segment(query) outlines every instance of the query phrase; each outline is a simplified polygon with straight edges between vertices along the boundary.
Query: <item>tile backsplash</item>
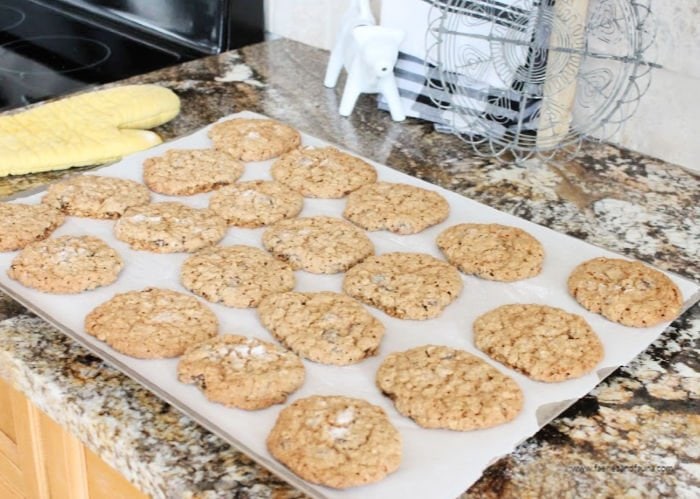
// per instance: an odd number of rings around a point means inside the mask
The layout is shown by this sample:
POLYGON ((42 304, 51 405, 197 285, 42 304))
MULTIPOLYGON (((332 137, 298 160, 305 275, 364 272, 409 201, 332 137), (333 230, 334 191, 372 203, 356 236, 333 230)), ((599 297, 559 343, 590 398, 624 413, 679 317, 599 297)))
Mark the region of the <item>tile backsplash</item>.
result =
MULTIPOLYGON (((650 59, 663 67, 653 71, 650 86, 640 103, 638 110, 609 141, 620 145, 685 167, 700 173, 700 141, 696 138, 700 130, 700 33, 700 0, 651 0, 651 6, 657 27, 656 43, 650 55, 650 59)), ((265 0, 267 30, 273 33, 326 49, 331 49, 343 15, 350 0, 265 0)), ((378 19, 381 0, 372 0, 372 7, 378 19)))
POLYGON ((641 100, 637 111, 610 140, 615 143, 685 167, 700 174, 700 141, 697 136, 700 131, 700 0, 653 0, 651 6, 657 27, 656 42, 650 53, 650 59, 663 67, 652 71, 650 87, 641 100))
MULTIPOLYGON (((264 0, 267 31, 272 33, 311 45, 329 50, 332 48, 343 16, 350 4, 350 0, 264 0)), ((369 0, 376 19, 379 19, 380 5, 380 0, 369 0)))

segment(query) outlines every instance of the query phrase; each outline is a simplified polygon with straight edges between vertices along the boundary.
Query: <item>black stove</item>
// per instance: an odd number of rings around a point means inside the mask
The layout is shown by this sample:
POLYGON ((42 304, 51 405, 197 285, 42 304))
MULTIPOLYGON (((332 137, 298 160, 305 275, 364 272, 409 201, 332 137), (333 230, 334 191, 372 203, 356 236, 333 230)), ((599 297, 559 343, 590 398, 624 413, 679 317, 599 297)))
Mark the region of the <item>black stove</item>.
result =
MULTIPOLYGON (((259 11, 254 18, 252 28, 248 20, 247 31, 237 38, 230 33, 235 30, 235 23, 230 17, 235 13, 227 1, 201 0, 205 4, 216 5, 220 10, 208 12, 199 22, 197 29, 207 31, 202 22, 216 23, 226 39, 198 45, 187 38, 187 28, 192 25, 192 6, 199 0, 148 0, 145 4, 175 11, 174 22, 181 21, 179 37, 170 35, 169 31, 145 23, 139 24, 137 15, 119 17, 114 9, 101 11, 99 4, 115 3, 108 0, 93 0, 97 7, 90 9, 82 8, 69 1, 0 0, 0 111, 22 106, 56 96, 73 92, 85 86, 107 83, 179 63, 263 39, 262 5, 258 5, 259 11), (220 25, 227 22, 228 30, 221 30, 220 25)), ((248 2, 246 15, 250 17, 250 7, 261 2, 248 2)))

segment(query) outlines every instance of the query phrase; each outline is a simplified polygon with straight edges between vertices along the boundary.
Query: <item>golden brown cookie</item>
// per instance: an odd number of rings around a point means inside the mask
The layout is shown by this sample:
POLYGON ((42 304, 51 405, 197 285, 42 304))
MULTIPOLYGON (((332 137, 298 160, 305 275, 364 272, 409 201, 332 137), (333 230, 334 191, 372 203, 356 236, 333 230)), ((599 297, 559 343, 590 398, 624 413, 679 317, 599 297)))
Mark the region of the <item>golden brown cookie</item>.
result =
POLYGON ((192 252, 207 246, 211 246, 223 238, 227 229, 226 222, 212 211, 208 209, 198 209, 174 202, 159 202, 129 209, 115 225, 114 232, 116 238, 129 244, 132 249, 143 250, 159 253, 192 252))
POLYGON ((376 354, 384 332, 384 327, 380 321, 367 312, 361 304, 346 295, 332 292, 320 292, 310 293, 288 292, 269 296, 261 302, 258 311, 260 320, 276 339, 302 357, 325 364, 342 365, 353 364, 376 354))
POLYGON ((182 196, 211 191, 220 187, 234 183, 243 173, 244 169, 243 164, 224 152, 212 149, 170 149, 161 156, 148 158, 143 162, 143 178, 145 183, 151 190, 165 195, 182 196))
POLYGON ((485 279, 500 281, 513 281, 536 276, 541 272, 544 258, 544 249, 540 242, 528 233, 519 228, 497 224, 483 224, 466 223, 449 227, 437 237, 437 245, 448 261, 467 274, 472 274, 485 279))
POLYGON ((310 482, 335 488, 347 488, 376 482, 398 469, 401 461, 402 444, 400 435, 381 408, 360 399, 338 396, 314 396, 298 400, 281 411, 273 428, 267 438, 267 447, 271 454, 298 476, 310 482))
POLYGON ((85 328, 87 333, 105 342, 119 352, 133 357, 147 359, 167 358, 180 356, 189 347, 216 335, 218 330, 218 321, 213 312, 194 297, 171 290, 155 288, 149 288, 139 291, 132 291, 115 295, 113 298, 93 309, 85 318, 85 328))
POLYGON ((382 182, 362 186, 349 195, 343 216, 354 223, 369 231, 387 230, 399 234, 414 234, 422 231, 445 220, 449 214, 449 204, 441 195, 433 191, 406 184, 382 182))
POLYGON ((128 208, 145 204, 149 202, 150 196, 149 190, 143 185, 131 180, 111 177, 92 175, 77 175, 50 185, 46 193, 42 199, 42 203, 59 210, 68 215, 83 217, 103 219, 115 219, 120 217, 128 208))
POLYGON ((376 181, 377 175, 373 166, 357 157, 340 151, 334 147, 312 148, 307 147, 290 151, 281 157, 272 165, 271 172, 274 179, 307 197, 316 198, 341 198, 362 186, 376 181))
POLYGON ((260 161, 270 159, 278 156, 297 147, 301 142, 301 137, 298 131, 291 127, 275 120, 265 119, 254 119, 238 118, 217 123, 210 128, 209 135, 215 148, 226 152, 235 158, 245 161, 260 161))
POLYGON ((273 225, 264 232, 262 241, 265 248, 277 258, 287 262, 296 270, 302 269, 312 273, 327 274, 342 272, 374 252, 373 244, 363 231, 344 220, 325 216, 312 217, 283 220, 273 225))
POLYGON ((473 325, 475 345, 493 359, 538 381, 557 382, 582 376, 593 370, 603 357, 603 347, 598 337, 583 317, 553 307, 530 304, 512 304, 499 307, 477 318, 473 325))
POLYGON ((8 271, 8 276, 26 286, 41 291, 51 293, 78 293, 108 285, 116 281, 123 266, 123 261, 117 252, 100 239, 92 236, 74 236, 68 235, 36 242, 26 246, 13 260, 8 271))
POLYGON ((683 302, 681 292, 671 279, 661 272, 638 262, 600 257, 586 261, 576 267, 568 278, 568 292, 585 308, 591 312, 598 313, 610 320, 627 326, 646 327, 674 319, 680 312, 683 302))
POLYGON ((376 256, 371 256, 353 267, 346 273, 342 289, 351 296, 363 302, 376 307, 389 315, 402 319, 424 320, 436 317, 459 296, 463 286, 459 272, 449 264, 430 255, 421 253, 394 252, 376 256))
POLYGON ((59 210, 44 204, 33 205, 16 203, 0 203, 0 252, 20 250, 30 243, 45 239, 58 227, 64 222, 65 217, 59 210))
POLYGON ((523 407, 523 393, 515 381, 475 356, 464 351, 443 346, 427 345, 400 352, 392 353, 383 361, 377 373, 376 383, 383 393, 392 399, 398 411, 424 428, 439 428, 463 431, 493 427, 513 420, 523 407))
POLYGON ((288 265, 275 259, 262 250, 250 246, 236 245, 227 247, 218 246, 204 249, 189 257, 182 266, 181 279, 183 286, 194 293, 212 302, 238 308, 256 307, 262 299, 271 294, 293 290, 295 282, 294 273, 288 265))
POLYGON ((274 223, 280 220, 297 216, 303 207, 303 196, 278 182, 258 180, 237 183, 220 189, 211 196, 209 205, 210 209, 226 220, 229 225, 250 228, 260 227, 274 223))
POLYGON ((178 378, 182 383, 197 384, 209 400, 231 407, 252 410, 260 409, 285 402, 289 394, 297 390, 304 382, 305 370, 302 362, 297 355, 275 344, 244 336, 228 334, 215 337, 189 347, 180 359, 178 366, 178 378))

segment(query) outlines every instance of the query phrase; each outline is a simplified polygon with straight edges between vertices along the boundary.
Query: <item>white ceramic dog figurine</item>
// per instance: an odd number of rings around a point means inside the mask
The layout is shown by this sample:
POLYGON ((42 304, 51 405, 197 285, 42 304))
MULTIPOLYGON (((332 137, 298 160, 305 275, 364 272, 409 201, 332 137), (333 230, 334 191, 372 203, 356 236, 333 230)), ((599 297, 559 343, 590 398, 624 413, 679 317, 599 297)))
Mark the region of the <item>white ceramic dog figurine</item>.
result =
POLYGON ((343 24, 330 57, 324 81, 325 87, 334 88, 343 65, 348 73, 341 101, 339 112, 342 116, 350 116, 357 99, 361 93, 381 93, 386 100, 393 120, 400 121, 406 119, 393 71, 398 55, 398 48, 405 34, 399 30, 376 26, 370 10, 368 0, 354 0, 344 18, 343 24))

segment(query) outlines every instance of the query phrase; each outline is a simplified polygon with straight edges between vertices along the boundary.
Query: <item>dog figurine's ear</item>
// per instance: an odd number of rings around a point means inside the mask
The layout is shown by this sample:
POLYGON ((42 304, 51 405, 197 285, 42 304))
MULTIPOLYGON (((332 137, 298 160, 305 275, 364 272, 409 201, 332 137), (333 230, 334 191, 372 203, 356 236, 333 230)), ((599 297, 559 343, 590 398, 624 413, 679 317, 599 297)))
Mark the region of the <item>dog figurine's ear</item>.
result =
MULTIPOLYGON (((398 48, 404 36, 403 31, 377 26, 361 26, 355 28, 352 32, 352 36, 355 41, 357 49, 357 53, 363 60, 370 70, 374 77, 381 78, 389 73, 393 74, 393 69, 396 63, 398 56, 398 48)), ((368 88, 365 92, 375 92, 380 91, 377 89, 373 90, 368 88)))

